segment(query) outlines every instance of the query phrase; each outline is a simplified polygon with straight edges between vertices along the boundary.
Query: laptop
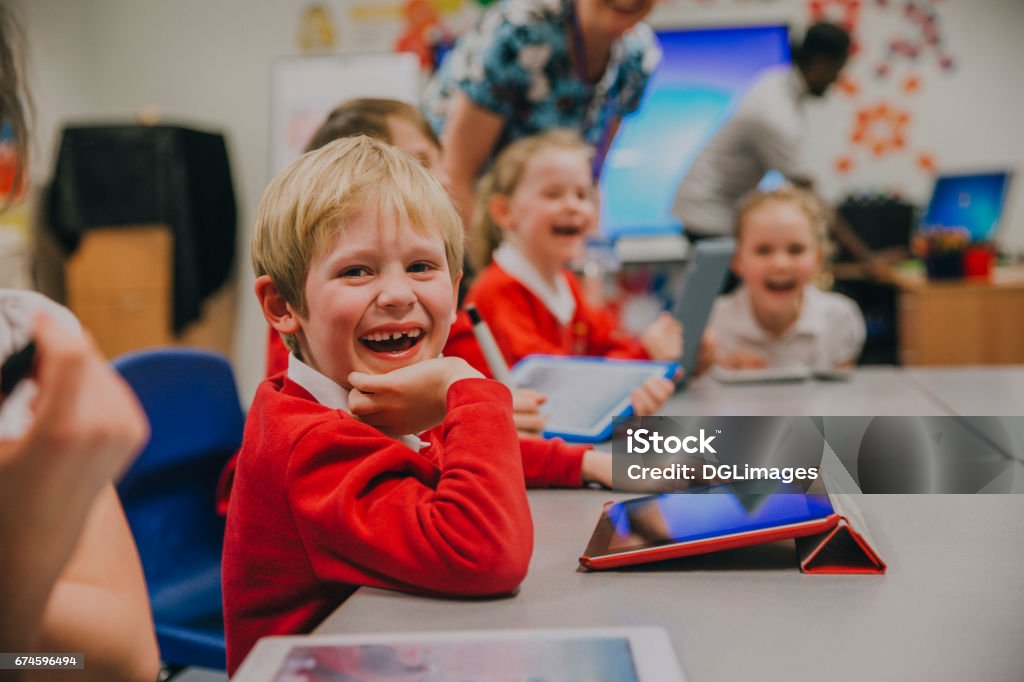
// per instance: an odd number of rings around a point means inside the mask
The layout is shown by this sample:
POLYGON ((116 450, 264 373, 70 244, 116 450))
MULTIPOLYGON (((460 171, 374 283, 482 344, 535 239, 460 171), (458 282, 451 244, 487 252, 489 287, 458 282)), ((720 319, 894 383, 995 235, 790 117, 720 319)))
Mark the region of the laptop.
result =
POLYGON ((936 180, 929 204, 920 224, 922 230, 957 227, 968 229, 973 242, 991 242, 998 230, 1012 173, 1004 170, 956 175, 941 175, 936 180))

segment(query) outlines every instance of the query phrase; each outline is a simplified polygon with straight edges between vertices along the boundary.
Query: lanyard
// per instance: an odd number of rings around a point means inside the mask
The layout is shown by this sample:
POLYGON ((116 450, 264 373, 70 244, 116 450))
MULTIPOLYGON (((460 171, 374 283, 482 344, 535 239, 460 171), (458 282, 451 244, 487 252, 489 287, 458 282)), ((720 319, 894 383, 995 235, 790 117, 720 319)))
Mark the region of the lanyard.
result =
POLYGON ((569 0, 569 19, 571 23, 570 30, 572 41, 572 47, 574 59, 574 65, 577 77, 584 83, 588 83, 585 46, 585 42, 583 34, 575 8, 575 0, 569 0))
POLYGON ((592 90, 584 123, 590 123, 594 114, 598 123, 603 120, 595 149, 595 154, 592 169, 592 175, 595 181, 599 179, 604 160, 611 142, 612 126, 612 117, 604 117, 610 103, 610 98, 606 93, 599 111, 595 114, 593 113, 594 98, 600 85, 604 79, 604 74, 598 82, 591 85, 588 80, 585 44, 585 40, 575 7, 575 0, 569 0, 569 7, 570 30, 575 71, 577 76, 581 82, 592 90))

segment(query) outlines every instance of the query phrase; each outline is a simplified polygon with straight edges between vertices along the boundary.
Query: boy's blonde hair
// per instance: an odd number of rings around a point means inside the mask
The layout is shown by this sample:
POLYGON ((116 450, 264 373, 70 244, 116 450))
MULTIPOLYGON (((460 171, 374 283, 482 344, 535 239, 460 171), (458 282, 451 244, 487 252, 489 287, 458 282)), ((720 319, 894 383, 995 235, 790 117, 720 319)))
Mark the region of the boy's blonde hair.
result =
POLYGON ((578 132, 570 129, 553 129, 543 133, 523 138, 509 145, 498 155, 490 169, 479 182, 477 190, 470 232, 470 257, 475 268, 481 270, 491 262, 493 253, 502 240, 502 228, 494 221, 490 211, 490 199, 496 195, 510 196, 522 180, 527 162, 543 149, 556 148, 580 151, 589 164, 594 156, 594 149, 585 142, 578 132))
POLYGON ((808 190, 802 189, 790 184, 784 184, 778 188, 768 191, 756 189, 744 196, 739 203, 737 209, 734 230, 737 241, 741 238, 743 221, 747 214, 761 205, 774 201, 795 204, 807 217, 810 223, 815 241, 821 247, 825 247, 828 230, 828 217, 824 207, 815 194, 808 190))
MULTIPOLYGON (((362 210, 373 208, 381 215, 395 215, 421 233, 440 233, 444 241, 447 261, 453 283, 462 270, 463 232, 460 219, 445 190, 437 180, 411 156, 379 140, 362 135, 334 141, 303 155, 273 178, 265 191, 258 207, 251 256, 256 276, 268 275, 284 299, 301 315, 308 315, 304 289, 310 265, 362 210)), ((297 351, 295 339, 282 335, 290 350, 297 351)))

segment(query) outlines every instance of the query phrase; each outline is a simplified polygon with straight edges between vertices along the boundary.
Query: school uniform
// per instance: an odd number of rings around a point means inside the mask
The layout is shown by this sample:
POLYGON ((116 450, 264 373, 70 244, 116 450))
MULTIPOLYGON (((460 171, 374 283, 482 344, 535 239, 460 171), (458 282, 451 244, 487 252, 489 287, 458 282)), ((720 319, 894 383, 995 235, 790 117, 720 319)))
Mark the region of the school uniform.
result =
POLYGON ((448 412, 442 425, 420 435, 391 438, 347 413, 347 391, 291 356, 288 371, 261 383, 250 409, 230 499, 223 560, 223 576, 228 672, 233 673, 260 636, 309 632, 361 585, 419 593, 459 595, 490 595, 511 592, 525 576, 532 550, 532 525, 525 486, 579 486, 584 447, 534 440, 519 442, 511 416, 511 398, 507 388, 487 379, 466 379, 454 383, 447 394, 448 412))
POLYGON ((719 297, 714 304, 707 327, 708 331, 714 334, 721 351, 726 354, 742 350, 752 352, 764 358, 770 367, 801 365, 816 369, 829 369, 858 359, 866 334, 864 319, 857 305, 850 299, 840 294, 822 291, 811 285, 806 285, 803 292, 803 300, 798 318, 781 337, 776 337, 760 326, 755 318, 748 290, 744 285, 731 294, 719 297))
POLYGON ((467 297, 467 303, 474 303, 489 327, 510 366, 528 354, 582 355, 629 359, 648 359, 648 355, 640 343, 620 329, 616 318, 607 310, 589 305, 584 298, 579 280, 571 271, 562 270, 554 287, 547 283, 519 251, 509 244, 503 244, 494 252, 494 260, 478 276, 467 297))
MULTIPOLYGON (((487 378, 494 377, 476 338, 470 318, 464 310, 459 310, 455 320, 450 329, 448 339, 441 355, 448 357, 460 357, 487 378)), ((289 359, 289 351, 278 332, 268 325, 268 334, 265 361, 265 377, 268 378, 287 370, 289 359)), ((216 510, 222 516, 226 515, 237 463, 237 453, 226 463, 218 484, 216 510)))

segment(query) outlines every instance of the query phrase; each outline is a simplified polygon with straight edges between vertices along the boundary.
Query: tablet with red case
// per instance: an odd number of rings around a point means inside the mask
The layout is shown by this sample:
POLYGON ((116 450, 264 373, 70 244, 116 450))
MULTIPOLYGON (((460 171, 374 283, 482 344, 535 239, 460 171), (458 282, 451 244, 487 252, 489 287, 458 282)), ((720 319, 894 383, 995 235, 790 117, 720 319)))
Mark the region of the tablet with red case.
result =
POLYGON ((706 553, 793 538, 819 535, 837 527, 841 522, 827 495, 802 493, 794 487, 780 486, 779 491, 750 504, 753 498, 741 499, 730 486, 724 485, 687 492, 657 495, 633 499, 607 506, 580 561, 588 569, 606 569, 706 553))

